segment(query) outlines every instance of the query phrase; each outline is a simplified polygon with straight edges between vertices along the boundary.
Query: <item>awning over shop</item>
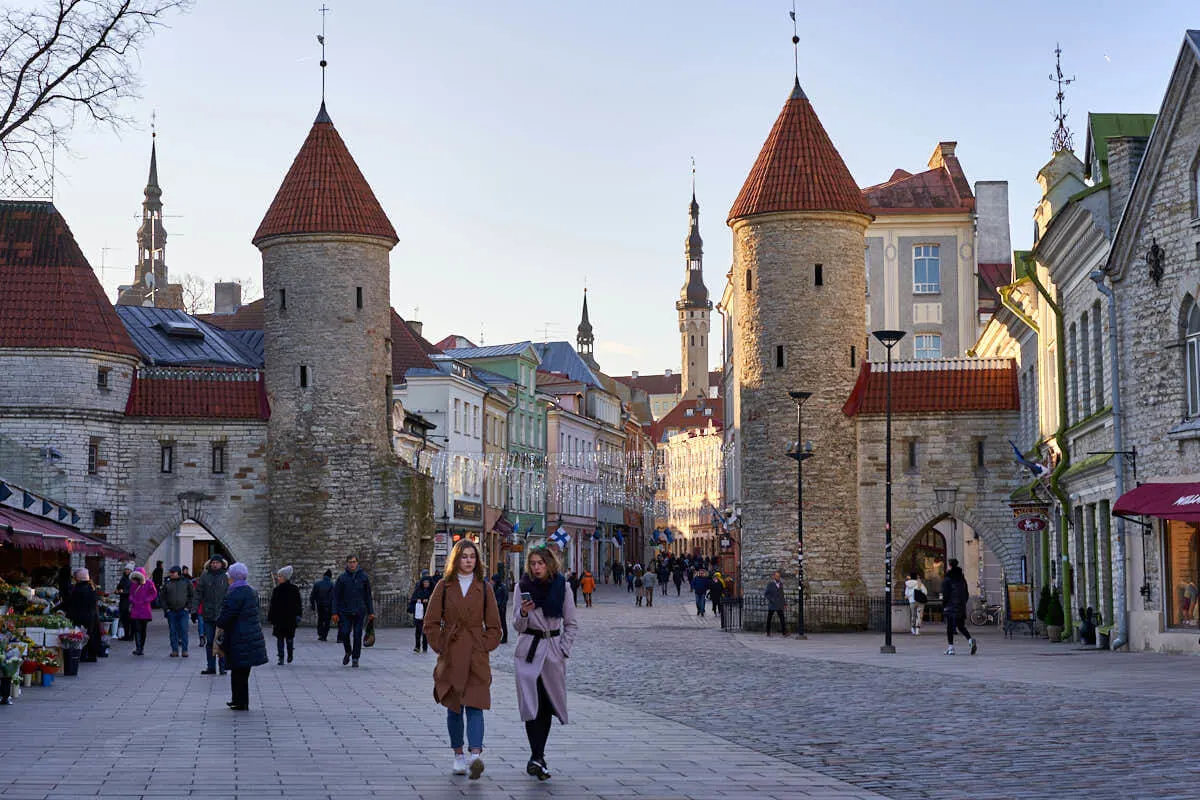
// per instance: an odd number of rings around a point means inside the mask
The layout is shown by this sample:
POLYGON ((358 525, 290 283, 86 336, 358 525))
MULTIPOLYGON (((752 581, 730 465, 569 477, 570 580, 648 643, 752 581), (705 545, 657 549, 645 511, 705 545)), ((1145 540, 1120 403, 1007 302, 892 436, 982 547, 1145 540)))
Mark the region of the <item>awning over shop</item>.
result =
POLYGON ((129 559, 132 555, 101 540, 87 535, 59 523, 7 507, 0 507, 0 541, 8 541, 18 548, 26 548, 63 551, 88 555, 99 555, 115 559, 129 559))
POLYGON ((1200 522, 1200 483, 1150 483, 1144 484, 1126 493, 1119 498, 1113 508, 1113 515, 1130 516, 1141 515, 1192 522, 1200 522))

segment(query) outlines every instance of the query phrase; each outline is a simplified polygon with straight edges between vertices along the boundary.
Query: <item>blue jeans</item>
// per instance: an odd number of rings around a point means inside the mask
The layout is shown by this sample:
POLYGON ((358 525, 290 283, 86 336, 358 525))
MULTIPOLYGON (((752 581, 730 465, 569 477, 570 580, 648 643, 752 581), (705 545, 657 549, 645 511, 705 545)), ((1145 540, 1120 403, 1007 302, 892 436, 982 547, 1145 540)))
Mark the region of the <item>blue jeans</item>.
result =
POLYGON ((478 708, 463 706, 462 713, 447 709, 447 724, 452 748, 456 751, 461 750, 463 746, 464 728, 464 714, 466 718, 466 732, 469 750, 482 750, 484 733, 484 722, 483 711, 478 708))
MULTIPOLYGON (((218 660, 213 652, 214 642, 215 621, 202 622, 207 636, 205 646, 208 670, 216 670, 218 666, 218 660)), ((219 661, 220 670, 223 671, 226 669, 225 661, 222 657, 219 661)))
POLYGON ((190 623, 190 612, 186 609, 175 611, 167 610, 166 615, 169 626, 170 644, 172 652, 183 651, 185 654, 188 650, 188 634, 190 623))
POLYGON ((703 615, 705 611, 706 603, 706 597, 704 593, 696 592, 695 595, 695 600, 698 614, 703 615))

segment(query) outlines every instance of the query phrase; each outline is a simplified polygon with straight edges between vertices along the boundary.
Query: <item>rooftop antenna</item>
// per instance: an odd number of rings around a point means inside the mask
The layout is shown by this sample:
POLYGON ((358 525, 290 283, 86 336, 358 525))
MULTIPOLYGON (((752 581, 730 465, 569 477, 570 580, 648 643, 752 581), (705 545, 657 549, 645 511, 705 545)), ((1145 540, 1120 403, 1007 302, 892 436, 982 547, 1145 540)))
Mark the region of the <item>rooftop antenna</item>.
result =
POLYGON ((797 27, 796 8, 795 0, 793 0, 792 9, 789 13, 793 24, 793 35, 792 39, 794 54, 794 77, 797 84, 798 82, 798 46, 799 40, 797 27))
POLYGON ((1052 137, 1052 145, 1054 153, 1073 150, 1072 134, 1065 124, 1067 113, 1064 109, 1063 105, 1065 97, 1064 88, 1076 80, 1075 76, 1065 78, 1061 66, 1061 46, 1057 42, 1055 52, 1056 58, 1056 71, 1049 76, 1049 80, 1056 83, 1057 90, 1056 94, 1057 112, 1055 118, 1057 122, 1057 127, 1052 137))
POLYGON ((326 15, 330 10, 323 4, 319 11, 322 17, 321 27, 321 33, 316 37, 321 47, 321 58, 320 62, 321 74, 321 99, 323 105, 325 100, 326 76, 327 61, 325 55, 325 27, 326 15))

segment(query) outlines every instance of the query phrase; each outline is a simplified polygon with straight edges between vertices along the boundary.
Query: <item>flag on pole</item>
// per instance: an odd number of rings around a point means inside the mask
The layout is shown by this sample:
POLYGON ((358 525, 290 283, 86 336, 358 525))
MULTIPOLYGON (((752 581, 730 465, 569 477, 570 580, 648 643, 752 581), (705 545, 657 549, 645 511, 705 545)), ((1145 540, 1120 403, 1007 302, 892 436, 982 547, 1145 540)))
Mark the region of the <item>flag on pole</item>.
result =
POLYGON ((1010 445, 1014 451, 1017 462, 1028 469, 1036 479, 1041 479, 1051 473, 1048 467, 1042 463, 1030 461, 1024 457, 1015 443, 1009 440, 1010 445))
POLYGON ((665 530, 666 542, 669 544, 673 543, 674 539, 674 535, 669 527, 665 530))
POLYGON ((570 540, 569 534, 561 526, 556 529, 553 535, 549 537, 550 541, 556 544, 561 550, 565 550, 570 540))
POLYGON ((622 533, 618 530, 614 530, 613 537, 617 544, 623 546, 624 542, 624 537, 622 533))

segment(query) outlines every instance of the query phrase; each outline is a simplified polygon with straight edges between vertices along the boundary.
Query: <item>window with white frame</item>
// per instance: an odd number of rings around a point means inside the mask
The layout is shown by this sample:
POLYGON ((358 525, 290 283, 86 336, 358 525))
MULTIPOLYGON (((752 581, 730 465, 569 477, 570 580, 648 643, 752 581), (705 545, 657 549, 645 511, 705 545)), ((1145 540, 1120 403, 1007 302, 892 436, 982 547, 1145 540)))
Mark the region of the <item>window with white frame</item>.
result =
POLYGON ((1187 317, 1185 332, 1185 352, 1186 356, 1185 373, 1187 385, 1188 409, 1188 416, 1195 416, 1200 415, 1200 303, 1193 301, 1187 317))
POLYGON ((918 334, 914 336, 914 359, 921 360, 940 359, 942 356, 942 343, 940 334, 930 333, 918 334))
POLYGON ((454 399, 453 404, 453 428, 454 432, 460 432, 460 416, 461 414, 460 399, 454 399))
POLYGON ((941 292, 940 277, 940 247, 936 245, 918 245, 913 248, 913 294, 935 294, 941 292))

